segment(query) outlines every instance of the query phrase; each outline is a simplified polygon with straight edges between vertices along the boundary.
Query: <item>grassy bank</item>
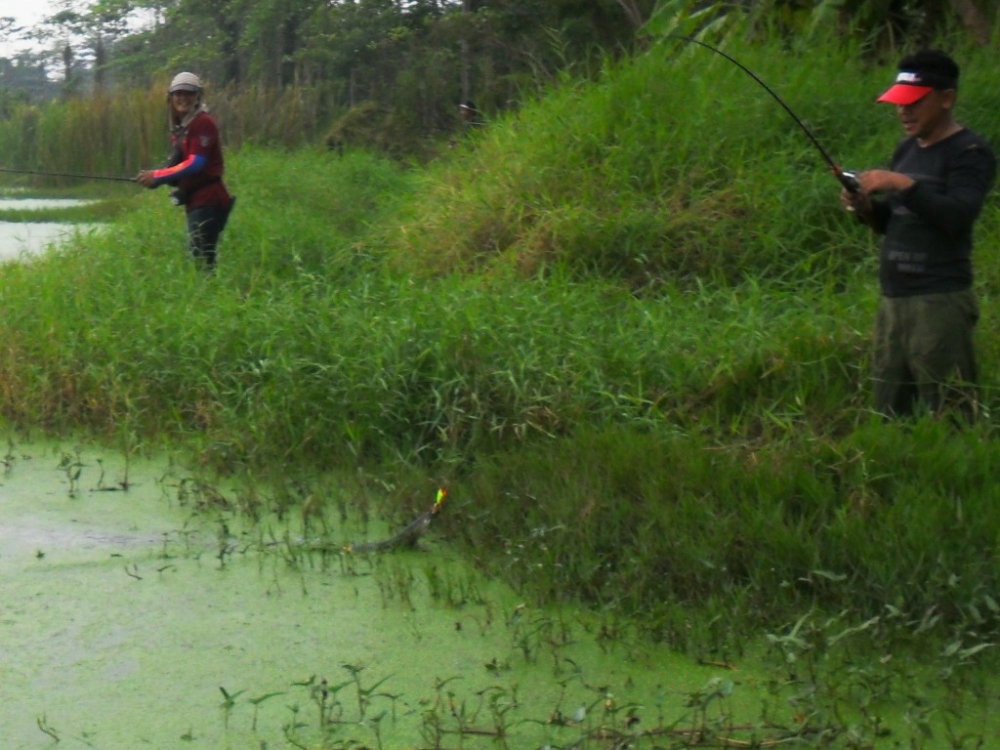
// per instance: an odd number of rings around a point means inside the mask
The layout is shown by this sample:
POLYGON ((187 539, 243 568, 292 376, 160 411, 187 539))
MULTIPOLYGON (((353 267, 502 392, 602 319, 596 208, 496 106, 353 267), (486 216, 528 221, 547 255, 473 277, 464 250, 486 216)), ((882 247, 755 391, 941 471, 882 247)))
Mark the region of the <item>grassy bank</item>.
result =
MULTIPOLYGON (((721 647, 730 633, 787 622, 812 606, 858 618, 882 617, 894 639, 934 637, 969 646, 994 639, 1000 614, 995 543, 1000 528, 989 469, 998 460, 992 416, 964 433, 936 423, 883 425, 869 413, 868 336, 875 303, 875 242, 838 207, 838 186, 794 123, 740 71, 699 49, 664 47, 590 85, 567 82, 549 97, 471 137, 425 169, 411 170, 364 154, 244 149, 229 156, 229 181, 238 198, 215 277, 200 275, 185 256, 182 218, 161 193, 139 194, 136 209, 111 228, 26 265, 4 267, 0 298, 5 340, 0 359, 0 409, 11 422, 59 431, 83 428, 125 444, 168 436, 214 467, 284 478, 322 469, 356 467, 395 485, 402 503, 423 504, 426 479, 450 485, 453 501, 441 525, 482 563, 542 599, 572 599, 643 618, 650 631, 677 643, 721 647), (724 624, 691 630, 693 611, 724 624)), ((900 133, 890 111, 872 104, 893 70, 865 68, 852 53, 827 47, 798 54, 750 47, 731 50, 782 93, 848 168, 884 163, 900 133)), ((1000 220, 995 200, 980 223, 979 255, 985 407, 997 413, 996 257, 1000 220)), ((971 52, 961 118, 1000 144, 989 98, 1000 73, 971 52)))

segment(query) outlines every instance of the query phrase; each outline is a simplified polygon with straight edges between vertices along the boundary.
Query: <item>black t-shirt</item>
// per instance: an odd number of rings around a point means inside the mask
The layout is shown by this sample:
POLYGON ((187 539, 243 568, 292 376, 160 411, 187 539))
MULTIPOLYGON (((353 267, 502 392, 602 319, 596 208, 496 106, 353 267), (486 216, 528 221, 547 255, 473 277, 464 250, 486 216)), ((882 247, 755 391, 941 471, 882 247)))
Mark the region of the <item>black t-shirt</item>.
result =
POLYGON ((911 176, 916 182, 911 188, 893 194, 874 205, 874 229, 885 234, 880 257, 880 285, 884 296, 897 297, 965 290, 972 285, 972 229, 996 176, 996 157, 987 141, 973 131, 965 129, 928 147, 921 147, 914 138, 903 140, 893 154, 891 170, 911 176))

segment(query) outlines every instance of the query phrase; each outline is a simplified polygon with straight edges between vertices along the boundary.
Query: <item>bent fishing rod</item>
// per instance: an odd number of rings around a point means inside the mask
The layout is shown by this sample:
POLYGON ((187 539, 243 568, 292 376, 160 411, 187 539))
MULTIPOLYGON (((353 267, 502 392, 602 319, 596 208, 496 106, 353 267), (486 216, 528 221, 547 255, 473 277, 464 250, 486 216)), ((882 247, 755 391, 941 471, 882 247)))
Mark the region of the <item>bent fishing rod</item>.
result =
POLYGON ((721 56, 735 65, 748 75, 776 100, 808 137, 838 180, 845 189, 852 193, 857 193, 860 189, 860 184, 855 174, 842 169, 836 162, 815 136, 784 100, 755 73, 736 59, 719 49, 707 43, 692 37, 678 35, 672 37, 701 46, 721 56))
POLYGON ((10 173, 31 175, 57 177, 112 181, 131 182, 137 181, 133 177, 72 173, 52 172, 22 169, 4 168, 0 168, 0 173, 10 173))

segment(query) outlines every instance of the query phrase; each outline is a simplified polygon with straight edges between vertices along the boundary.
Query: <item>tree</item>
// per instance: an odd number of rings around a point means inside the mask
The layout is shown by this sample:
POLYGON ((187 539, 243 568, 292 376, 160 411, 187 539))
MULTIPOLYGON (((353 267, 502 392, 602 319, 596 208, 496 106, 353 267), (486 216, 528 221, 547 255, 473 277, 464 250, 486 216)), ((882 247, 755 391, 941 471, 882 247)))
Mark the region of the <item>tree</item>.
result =
POLYGON ((48 99, 58 94, 58 87, 49 79, 46 69, 46 58, 34 52, 22 51, 9 58, 0 58, 0 117, 9 117, 14 108, 20 103, 30 101, 48 99))
POLYGON ((254 3, 247 0, 180 0, 177 4, 167 12, 167 24, 181 33, 172 35, 179 44, 170 49, 170 59, 173 66, 188 69, 194 67, 192 60, 204 61, 204 66, 211 69, 219 85, 240 84, 248 67, 241 49, 247 15, 254 3))
POLYGON ((91 75, 96 89, 101 90, 105 88, 108 68, 108 46, 128 33, 129 19, 134 10, 133 3, 128 0, 98 0, 89 4, 64 0, 59 9, 33 30, 32 36, 41 41, 49 43, 50 55, 60 62, 64 80, 64 88, 69 93, 78 91, 85 73, 91 75))
POLYGON ((314 17, 328 4, 320 0, 258 0, 250 9, 241 39, 241 48, 249 52, 255 78, 277 87, 290 85, 303 79, 303 62, 307 57, 307 42, 310 38, 310 25, 318 20, 314 17))

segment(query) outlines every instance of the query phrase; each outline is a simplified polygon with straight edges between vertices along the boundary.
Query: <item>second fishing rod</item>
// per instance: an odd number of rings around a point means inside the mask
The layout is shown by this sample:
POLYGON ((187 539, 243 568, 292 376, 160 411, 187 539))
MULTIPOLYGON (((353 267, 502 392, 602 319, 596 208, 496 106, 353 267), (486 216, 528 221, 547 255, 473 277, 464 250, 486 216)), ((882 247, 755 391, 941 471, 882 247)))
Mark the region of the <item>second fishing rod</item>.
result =
POLYGON ((855 173, 843 170, 801 119, 782 98, 755 73, 742 63, 722 50, 696 38, 682 35, 673 35, 672 38, 700 46, 724 58, 748 75, 772 97, 777 101, 791 118, 804 132, 843 187, 851 193, 857 193, 860 189, 860 184, 855 173))
POLYGON ((43 176, 81 179, 126 182, 136 182, 135 178, 131 177, 64 172, 57 172, 34 170, 7 168, 0 167, 0 173, 25 174, 23 175, 43 176))

